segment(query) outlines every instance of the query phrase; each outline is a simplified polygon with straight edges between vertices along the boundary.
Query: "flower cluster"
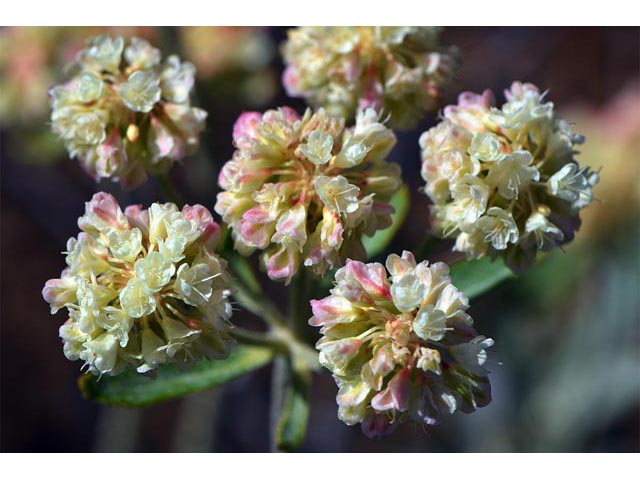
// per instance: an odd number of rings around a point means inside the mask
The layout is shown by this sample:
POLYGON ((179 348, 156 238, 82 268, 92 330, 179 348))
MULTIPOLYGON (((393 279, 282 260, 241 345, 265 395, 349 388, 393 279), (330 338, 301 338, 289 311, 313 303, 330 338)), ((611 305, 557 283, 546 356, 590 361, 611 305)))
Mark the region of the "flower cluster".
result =
POLYGON ((458 105, 445 107, 443 122, 422 134, 420 141, 422 152, 422 175, 426 183, 426 192, 435 204, 432 209, 434 226, 442 236, 456 236, 455 250, 464 252, 471 258, 503 256, 508 266, 515 271, 523 271, 535 261, 537 250, 547 251, 571 240, 580 223, 578 212, 593 200, 592 188, 598 181, 599 175, 588 168, 581 168, 574 158, 576 145, 583 142, 584 138, 571 132, 570 125, 555 114, 553 103, 544 101, 544 97, 534 85, 515 82, 505 93, 507 101, 500 109, 492 108, 492 95, 489 90, 480 95, 466 92, 460 95, 458 105))
POLYGON ((393 125, 399 128, 410 128, 416 124, 425 111, 434 110, 437 106, 442 87, 452 76, 457 66, 455 49, 442 49, 438 43, 439 29, 434 27, 300 27, 289 31, 288 39, 283 48, 283 55, 287 67, 283 76, 283 83, 289 95, 304 97, 314 106, 327 108, 333 114, 351 118, 357 109, 371 107, 389 114, 393 125))
POLYGON ((88 40, 86 48, 78 54, 76 63, 69 67, 72 78, 65 84, 54 87, 50 92, 52 111, 51 118, 53 131, 62 138, 71 156, 79 159, 85 171, 98 181, 102 178, 111 178, 129 188, 135 188, 146 181, 148 173, 165 174, 172 165, 197 149, 199 142, 199 133, 203 129, 207 115, 205 111, 191 106, 189 96, 193 87, 195 70, 192 64, 182 62, 174 54, 161 63, 161 52, 146 41, 134 37, 126 48, 122 37, 112 38, 102 35, 88 40))
POLYGON ((371 109, 359 112, 354 128, 345 129, 343 119, 330 116, 322 108, 314 113, 309 110, 301 117, 289 108, 285 107, 262 114, 255 112, 243 113, 234 126, 234 141, 237 149, 220 173, 219 184, 225 190, 218 195, 215 209, 231 227, 236 249, 246 256, 256 249, 263 250, 262 260, 270 278, 289 282, 299 268, 301 262, 319 276, 329 268, 343 265, 346 258, 364 258, 365 254, 361 239, 362 234, 370 235, 390 225, 393 208, 388 203, 391 197, 401 186, 400 166, 384 161, 396 141, 395 135, 379 121, 377 114, 371 109))
POLYGON ((313 326, 321 326, 322 337, 317 344, 321 364, 331 371, 338 385, 339 418, 348 425, 360 423, 365 434, 371 437, 387 433, 402 421, 413 420, 428 425, 436 424, 442 414, 450 414, 457 410, 468 413, 490 402, 490 386, 486 371, 487 348, 493 345, 493 340, 477 335, 472 326, 472 318, 467 314, 468 300, 451 282, 447 265, 443 263, 428 264, 427 260, 417 264, 412 253, 404 251, 401 257, 392 253, 385 263, 391 279, 382 264, 350 261, 335 274, 335 286, 327 298, 311 301, 313 316, 308 322, 313 326))
POLYGON ((43 297, 51 306, 52 314, 64 307, 68 309, 69 319, 60 329, 66 357, 71 360, 82 359, 91 373, 116 375, 129 366, 142 373, 155 369, 160 364, 172 362, 184 365, 202 357, 221 358, 227 355, 227 344, 230 340, 228 320, 231 314, 226 263, 214 253, 220 234, 220 229, 208 210, 201 205, 185 206, 180 212, 174 204, 153 204, 147 211, 136 205, 127 207, 123 213, 115 199, 107 193, 97 193, 86 205, 85 214, 77 220, 82 233, 68 241, 66 256, 67 267, 62 273, 61 278, 49 280, 43 290, 43 297))

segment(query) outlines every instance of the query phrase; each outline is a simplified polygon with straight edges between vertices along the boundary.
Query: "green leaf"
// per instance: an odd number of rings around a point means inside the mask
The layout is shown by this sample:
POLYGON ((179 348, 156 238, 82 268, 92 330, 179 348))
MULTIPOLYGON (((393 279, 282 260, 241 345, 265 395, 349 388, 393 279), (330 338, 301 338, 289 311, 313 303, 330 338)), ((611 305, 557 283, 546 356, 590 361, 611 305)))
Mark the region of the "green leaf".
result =
POLYGON ((390 203, 395 209, 392 219, 392 225, 386 229, 378 231, 371 237, 363 236, 363 243, 369 259, 382 253, 388 246, 408 216, 410 204, 410 191, 406 184, 391 197, 390 203))
POLYGON ((505 280, 514 276, 510 269, 506 267, 501 259, 497 259, 492 262, 488 257, 483 259, 470 261, 463 261, 453 264, 450 269, 452 283, 470 299, 479 296, 493 288, 505 280))
POLYGON ((159 367, 155 379, 130 371, 114 377, 104 376, 100 378, 90 374, 81 375, 78 384, 85 398, 109 405, 136 407, 146 406, 217 386, 241 376, 267 364, 273 356, 273 352, 270 348, 251 346, 238 346, 231 353, 229 357, 223 360, 202 360, 186 371, 179 371, 174 364, 159 367))
POLYGON ((307 368, 294 367, 290 359, 286 359, 283 365, 285 371, 283 381, 284 391, 281 410, 275 430, 275 441, 278 451, 294 451, 302 444, 305 439, 309 414, 309 398, 311 379, 311 373, 307 368))

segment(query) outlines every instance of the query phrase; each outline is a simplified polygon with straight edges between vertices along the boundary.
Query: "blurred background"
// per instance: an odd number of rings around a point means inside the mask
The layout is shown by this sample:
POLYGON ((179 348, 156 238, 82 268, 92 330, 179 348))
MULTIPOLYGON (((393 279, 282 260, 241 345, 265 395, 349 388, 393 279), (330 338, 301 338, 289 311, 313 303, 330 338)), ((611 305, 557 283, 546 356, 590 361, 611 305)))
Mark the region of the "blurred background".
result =
MULTIPOLYGON (((450 28, 443 31, 442 43, 459 46, 464 63, 456 81, 449 86, 442 104, 455 103, 459 91, 493 89, 500 104, 504 99, 501 93, 514 80, 530 81, 547 90, 559 113, 588 138, 577 160, 595 169, 602 167, 600 184, 594 189, 598 200, 583 211, 581 231, 565 251, 552 253, 522 277, 507 282, 473 303, 470 310, 480 333, 494 338, 493 403, 471 415, 458 413, 429 430, 407 423, 389 437, 375 442, 337 420, 336 387, 327 371, 314 376, 309 430, 302 451, 319 452, 397 451, 401 452, 640 451, 640 28, 450 28)), ((78 234, 76 222, 94 191, 103 190, 114 194, 122 204, 154 202, 164 198, 154 181, 131 193, 107 181, 97 186, 66 153, 49 129, 48 88, 64 79, 62 66, 73 58, 87 37, 100 33, 147 38, 166 55, 176 53, 197 66, 197 105, 210 112, 201 152, 170 172, 190 203, 201 203, 212 210, 217 190, 217 170, 232 154, 231 134, 233 123, 241 111, 265 109, 286 104, 303 111, 303 102, 286 98, 280 83, 282 63, 277 49, 286 36, 286 28, 187 27, 39 28, 0 28, 0 178, 1 184, 0 345, 0 450, 7 452, 75 451, 116 452, 252 452, 269 450, 269 366, 216 389, 140 410, 106 407, 84 400, 75 384, 82 365, 65 360, 57 333, 65 314, 51 316, 40 292, 47 279, 57 277, 64 266, 63 252, 67 238, 78 234)), ((413 132, 401 132, 391 159, 402 164, 404 175, 412 190, 411 214, 388 251, 418 248, 428 235, 428 200, 418 189, 423 185, 419 175, 419 135, 438 121, 433 113, 413 132)), ((239 311, 233 321, 248 328, 260 328, 255 319, 239 311)), ((431 261, 447 256, 445 246, 432 253, 431 261)), ((265 284, 278 299, 284 287, 265 284)))

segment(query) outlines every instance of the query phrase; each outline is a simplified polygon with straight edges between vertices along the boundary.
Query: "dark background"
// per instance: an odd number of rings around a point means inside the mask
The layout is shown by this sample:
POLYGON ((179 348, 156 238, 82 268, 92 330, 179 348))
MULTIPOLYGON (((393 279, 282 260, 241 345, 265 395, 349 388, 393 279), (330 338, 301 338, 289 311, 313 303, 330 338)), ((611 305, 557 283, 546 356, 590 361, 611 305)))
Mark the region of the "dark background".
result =
MULTIPOLYGON (((409 423, 384 440, 370 441, 355 427, 347 427, 337 419, 336 386, 327 371, 314 377, 310 424, 302 451, 411 451, 639 451, 640 401, 640 266, 638 220, 640 216, 640 30, 636 28, 450 28, 443 31, 442 42, 460 47, 464 64, 455 82, 449 86, 443 104, 455 103, 459 91, 493 89, 500 105, 504 99, 501 92, 515 80, 529 81, 549 91, 548 97, 577 131, 588 135, 579 160, 602 170, 602 182, 594 191, 599 200, 586 209, 583 228, 565 254, 556 251, 521 278, 508 282, 473 303, 470 311, 480 332, 495 339, 492 404, 471 415, 458 413, 429 430, 409 423)), ((83 399, 76 385, 80 364, 65 360, 57 333, 65 314, 51 316, 40 292, 47 279, 57 277, 64 266, 63 250, 68 237, 77 235, 77 220, 94 191, 109 190, 123 203, 150 203, 164 198, 153 181, 133 193, 108 182, 96 186, 65 153, 48 129, 46 87, 62 80, 61 63, 85 37, 103 29, 47 28, 24 33, 6 27, 0 30, 1 161, 0 447, 2 451, 268 451, 270 369, 266 367, 217 389, 141 410, 102 407, 83 399)), ((202 137, 203 152, 172 170, 172 177, 188 193, 187 203, 200 202, 212 210, 217 190, 216 171, 232 154, 231 134, 233 122, 242 111, 288 104, 302 111, 304 103, 287 98, 278 83, 282 67, 276 46, 285 38, 286 28, 220 35, 220 31, 202 32, 195 47, 206 60, 232 51, 232 58, 198 79, 197 104, 209 112, 208 128, 202 137), (257 35, 258 53, 246 61, 236 61, 252 35, 257 35)), ((412 190, 411 213, 389 251, 418 248, 427 235, 428 200, 420 191, 418 136, 438 121, 433 113, 414 131, 401 133, 391 159, 400 163, 412 190)), ((174 52, 194 62, 181 30, 145 28, 115 32, 149 37, 167 55, 174 52)), ((233 321, 246 326, 258 326, 249 316, 237 311, 233 321)), ((283 298, 281 285, 268 285, 275 298, 283 298)))

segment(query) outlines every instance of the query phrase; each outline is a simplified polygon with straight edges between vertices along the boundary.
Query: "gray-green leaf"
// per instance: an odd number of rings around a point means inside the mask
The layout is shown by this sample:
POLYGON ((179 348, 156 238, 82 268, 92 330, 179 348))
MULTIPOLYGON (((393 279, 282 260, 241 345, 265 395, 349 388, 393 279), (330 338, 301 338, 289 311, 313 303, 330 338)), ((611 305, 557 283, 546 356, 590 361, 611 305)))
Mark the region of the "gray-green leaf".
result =
POLYGON ((265 365, 271 360, 273 353, 271 349, 253 346, 238 346, 233 350, 228 358, 221 360, 202 360, 186 371, 179 371, 175 365, 166 365, 159 368, 155 379, 130 371, 114 377, 103 376, 99 379, 91 374, 86 374, 80 377, 78 383, 83 395, 88 399, 109 405, 136 407, 147 406, 191 393, 212 388, 241 376, 265 365))
POLYGON ((510 269, 504 265, 503 261, 499 259, 492 261, 488 258, 470 261, 463 261, 453 264, 450 269, 452 283, 469 298, 477 297, 493 288, 505 280, 514 276, 510 269))

